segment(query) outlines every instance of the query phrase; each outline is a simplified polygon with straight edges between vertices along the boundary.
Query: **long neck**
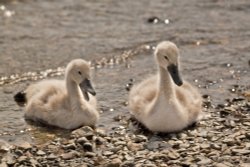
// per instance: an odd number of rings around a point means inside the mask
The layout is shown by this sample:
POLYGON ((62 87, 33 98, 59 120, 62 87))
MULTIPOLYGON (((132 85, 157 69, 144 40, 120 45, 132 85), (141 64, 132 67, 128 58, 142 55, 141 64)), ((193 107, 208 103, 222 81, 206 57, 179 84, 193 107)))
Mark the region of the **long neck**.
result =
POLYGON ((165 69, 161 67, 159 67, 159 96, 164 96, 166 99, 170 99, 175 96, 175 92, 173 88, 174 88, 174 84, 170 75, 168 71, 165 69))
POLYGON ((75 106, 79 106, 80 103, 84 103, 86 101, 83 98, 83 96, 78 85, 69 77, 68 76, 67 74, 66 76, 66 83, 67 91, 69 99, 69 100, 71 107, 75 108, 75 106))

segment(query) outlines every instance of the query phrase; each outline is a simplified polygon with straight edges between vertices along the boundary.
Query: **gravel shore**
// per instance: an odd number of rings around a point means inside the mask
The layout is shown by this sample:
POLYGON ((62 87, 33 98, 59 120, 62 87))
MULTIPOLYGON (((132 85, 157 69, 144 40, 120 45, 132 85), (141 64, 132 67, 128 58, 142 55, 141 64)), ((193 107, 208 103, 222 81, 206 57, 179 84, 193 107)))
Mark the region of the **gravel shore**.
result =
POLYGON ((241 91, 241 96, 235 94, 236 97, 232 99, 226 99, 224 104, 213 105, 208 95, 203 95, 204 101, 204 116, 203 120, 181 132, 169 134, 158 134, 152 133, 141 127, 134 121, 126 116, 122 115, 117 116, 113 119, 120 123, 120 126, 114 127, 111 133, 107 133, 100 128, 94 129, 87 127, 82 127, 71 132, 69 137, 63 138, 56 138, 49 142, 39 146, 24 142, 16 145, 12 145, 4 141, 0 141, 0 145, 1 167, 10 166, 77 166, 81 167, 90 166, 122 167, 145 166, 149 167, 182 166, 188 167, 205 166, 228 167, 233 167, 237 166, 246 167, 250 166, 250 103, 249 101, 250 93, 246 91, 241 91))

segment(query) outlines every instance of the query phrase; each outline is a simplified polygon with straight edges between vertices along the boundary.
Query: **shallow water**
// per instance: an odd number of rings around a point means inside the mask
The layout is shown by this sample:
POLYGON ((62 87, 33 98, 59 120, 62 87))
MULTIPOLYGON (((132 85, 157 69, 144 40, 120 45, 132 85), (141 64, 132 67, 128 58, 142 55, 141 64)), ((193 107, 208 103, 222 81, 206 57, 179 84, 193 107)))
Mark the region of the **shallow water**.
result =
POLYGON ((197 86, 202 94, 211 96, 212 104, 224 103, 225 99, 233 96, 235 85, 250 87, 249 80, 250 22, 249 14, 250 2, 246 1, 218 1, 214 0, 201 2, 197 0, 185 1, 178 0, 168 1, 159 0, 138 2, 131 1, 127 2, 107 0, 103 1, 49 1, 26 1, 13 1, 6 3, 1 3, 6 9, 0 11, 0 92, 0 100, 1 104, 0 111, 0 138, 13 142, 24 140, 37 143, 42 143, 56 135, 65 135, 65 131, 39 127, 27 124, 24 120, 22 110, 13 101, 14 94, 36 80, 54 77, 62 79, 64 66, 72 59, 80 57, 91 61, 93 65, 93 76, 101 113, 101 119, 98 126, 109 131, 114 127, 122 125, 122 122, 113 121, 116 115, 129 116, 126 105, 128 93, 125 86, 132 78, 135 84, 146 77, 155 73, 157 69, 152 54, 154 45, 163 40, 170 40, 176 43, 181 50, 181 69, 183 78, 197 86), (160 21, 152 24, 148 19, 155 15, 160 21), (15 12, 12 16, 6 16, 6 10, 15 12), (170 20, 168 24, 163 23, 166 19, 170 20))

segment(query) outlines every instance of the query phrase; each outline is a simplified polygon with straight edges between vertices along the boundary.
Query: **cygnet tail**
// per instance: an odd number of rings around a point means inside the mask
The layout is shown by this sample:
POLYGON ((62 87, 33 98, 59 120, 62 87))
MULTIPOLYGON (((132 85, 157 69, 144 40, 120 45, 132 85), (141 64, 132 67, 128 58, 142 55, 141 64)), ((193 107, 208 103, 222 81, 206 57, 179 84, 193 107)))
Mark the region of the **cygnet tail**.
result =
POLYGON ((26 97, 26 93, 22 91, 23 92, 18 92, 14 97, 14 99, 19 106, 24 106, 27 101, 26 97))

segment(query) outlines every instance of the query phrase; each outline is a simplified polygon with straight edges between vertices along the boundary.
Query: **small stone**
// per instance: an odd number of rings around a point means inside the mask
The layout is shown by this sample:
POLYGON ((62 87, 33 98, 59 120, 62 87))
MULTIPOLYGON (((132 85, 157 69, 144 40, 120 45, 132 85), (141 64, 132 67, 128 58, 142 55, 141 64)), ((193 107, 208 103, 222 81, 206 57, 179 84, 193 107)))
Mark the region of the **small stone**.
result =
POLYGON ((44 151, 40 150, 39 151, 38 150, 36 154, 39 156, 47 155, 46 154, 44 151))
POLYGON ((232 149, 232 152, 236 154, 245 155, 246 155, 250 154, 250 150, 240 149, 232 149))
POLYGON ((0 139, 0 152, 5 152, 9 151, 12 147, 9 143, 5 141, 0 139))
POLYGON ((33 166, 37 166, 39 164, 38 161, 32 158, 32 159, 29 160, 30 162, 33 166))
POLYGON ((126 161, 122 163, 120 167, 134 167, 135 166, 134 162, 128 161, 126 161))
POLYGON ((228 166, 222 163, 219 163, 215 164, 215 167, 228 167, 228 166))
POLYGON ((6 161, 7 164, 11 166, 11 165, 15 164, 14 156, 11 154, 7 154, 2 160, 2 161, 6 161), (4 159, 6 160, 3 160, 4 159))
POLYGON ((146 142, 148 141, 147 137, 143 135, 136 135, 136 137, 134 139, 135 143, 146 142))
POLYGON ((180 156, 177 152, 173 151, 170 151, 168 154, 168 158, 172 160, 175 160, 179 158, 180 156))
POLYGON ((96 129, 96 134, 99 136, 103 137, 107 137, 107 135, 105 131, 101 129, 96 129))
POLYGON ((46 158, 49 160, 54 160, 58 158, 58 156, 57 156, 52 153, 53 154, 51 154, 46 158))
POLYGON ((105 143, 105 139, 98 137, 95 138, 95 142, 97 145, 101 145, 105 143))
POLYGON ((17 143, 16 146, 22 149, 26 150, 32 148, 31 144, 27 142, 20 142, 22 143, 17 143))
POLYGON ((78 157, 78 153, 74 151, 70 151, 72 152, 65 153, 61 155, 61 156, 63 160, 67 160, 75 158, 77 155, 78 157))
POLYGON ((73 137, 77 137, 77 138, 81 137, 85 137, 91 135, 89 136, 93 135, 93 129, 92 128, 88 126, 83 126, 85 127, 82 127, 73 131, 72 130, 71 136, 73 137))
POLYGON ((23 151, 18 149, 16 151, 15 149, 15 154, 18 156, 22 156, 23 155, 23 151))
POLYGON ((158 141, 151 141, 153 142, 149 142, 147 145, 147 149, 152 151, 153 150, 158 149, 160 147, 160 143, 162 142, 158 141))
POLYGON ((208 158, 205 158, 197 162, 198 165, 207 165, 213 162, 212 161, 212 160, 208 158))
POLYGON ((208 144, 202 144, 199 146, 203 149, 206 149, 210 147, 210 145, 208 144))
POLYGON ((128 142, 127 146, 129 150, 134 151, 144 150, 142 149, 144 148, 143 144, 137 143, 132 143, 131 141, 129 142, 128 142))
POLYGON ((0 167, 8 167, 8 166, 5 162, 1 162, 0 165, 0 167))
POLYGON ((235 140, 231 138, 227 138, 222 141, 227 144, 229 146, 233 146, 235 144, 235 140))
POLYGON ((73 143, 71 143, 66 145, 62 147, 64 147, 64 149, 70 149, 75 150, 76 149, 76 145, 73 143))
POLYGON ((116 146, 123 145, 121 146, 126 146, 128 144, 124 141, 117 141, 119 142, 115 142, 114 145, 116 146))
POLYGON ((211 149, 212 148, 216 150, 220 150, 221 148, 218 144, 212 143, 211 145, 211 149))
POLYGON ((115 154, 113 152, 109 151, 104 151, 103 154, 105 156, 109 156, 115 154))
POLYGON ((90 143, 88 142, 83 144, 83 149, 86 151, 93 152, 93 145, 90 143))
POLYGON ((17 160, 19 161, 17 162, 22 162, 27 160, 27 157, 25 156, 20 156, 17 160))
POLYGON ((92 152, 85 152, 85 157, 87 157, 91 158, 96 156, 96 154, 92 152))
POLYGON ((120 166, 122 162, 119 158, 117 158, 113 159, 108 165, 107 163, 107 167, 120 167, 120 166))
POLYGON ((83 137, 79 138, 75 141, 78 143, 82 145, 83 145, 83 144, 88 142, 88 139, 86 137, 83 137))

